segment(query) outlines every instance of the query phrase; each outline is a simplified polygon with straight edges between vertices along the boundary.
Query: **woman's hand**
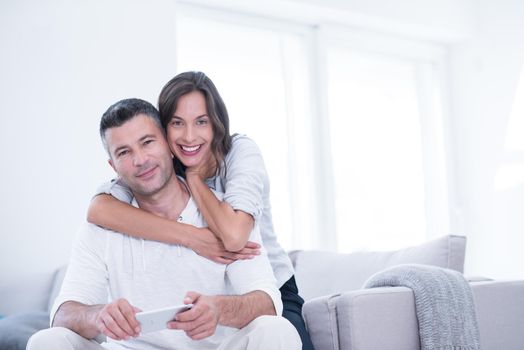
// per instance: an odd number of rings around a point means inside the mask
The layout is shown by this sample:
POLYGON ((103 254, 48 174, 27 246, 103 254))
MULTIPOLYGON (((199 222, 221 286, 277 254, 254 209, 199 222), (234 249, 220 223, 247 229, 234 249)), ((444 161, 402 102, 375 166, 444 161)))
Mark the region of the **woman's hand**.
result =
POLYGON ((218 263, 224 264, 228 264, 240 259, 251 259, 260 254, 260 245, 256 243, 248 241, 244 247, 244 248, 236 252, 231 252, 226 250, 222 242, 207 228, 197 228, 191 236, 191 240, 189 247, 192 249, 198 254, 218 263))
POLYGON ((212 152, 208 152, 207 157, 202 159, 202 160, 199 164, 189 167, 187 167, 185 171, 186 177, 192 176, 196 176, 202 181, 206 179, 215 175, 217 166, 217 161, 212 152))

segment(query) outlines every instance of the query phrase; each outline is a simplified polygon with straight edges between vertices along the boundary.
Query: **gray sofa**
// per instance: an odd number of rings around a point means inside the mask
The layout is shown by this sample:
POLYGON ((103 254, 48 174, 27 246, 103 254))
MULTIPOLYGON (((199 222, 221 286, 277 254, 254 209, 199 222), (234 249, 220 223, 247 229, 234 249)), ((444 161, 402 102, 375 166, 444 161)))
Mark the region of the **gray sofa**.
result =
MULTIPOLYGON (((379 349, 398 350, 420 350, 417 321, 412 290, 403 287, 360 289, 365 280, 375 273, 393 265, 408 263, 428 264, 463 271, 466 241, 465 237, 455 236, 446 236, 439 239, 417 246, 396 251, 343 254, 315 251, 294 251, 289 253, 296 270, 296 278, 301 294, 306 301, 303 311, 305 320, 316 350, 375 350, 379 349)), ((48 326, 48 310, 59 289, 65 269, 63 268, 51 274, 34 276, 16 285, 0 285, 0 315, 6 315, 0 321, 0 350, 25 350, 25 345, 31 334, 48 326)), ((524 350, 524 281, 495 281, 483 280, 471 282, 480 329, 482 350, 524 350)))
MULTIPOLYGON (((399 287, 360 289, 365 281, 373 274, 391 266, 408 263, 427 264, 452 269, 463 272, 466 242, 466 238, 461 236, 446 236, 417 246, 391 252, 366 252, 347 254, 338 254, 314 251, 295 251, 290 253, 296 271, 295 275, 300 292, 306 301, 303 310, 304 318, 316 350, 375 350, 379 349, 398 350, 420 350, 420 344, 413 292, 409 288, 399 287)), ((481 344, 482 350, 524 350, 524 281, 493 281, 481 278, 475 278, 469 282, 472 288, 480 331, 481 344)))
POLYGON ((22 350, 26 348, 26 344, 30 336, 36 332, 49 326, 49 311, 60 288, 65 272, 65 267, 48 274, 37 274, 22 278, 14 284, 0 285, 0 350, 22 350))

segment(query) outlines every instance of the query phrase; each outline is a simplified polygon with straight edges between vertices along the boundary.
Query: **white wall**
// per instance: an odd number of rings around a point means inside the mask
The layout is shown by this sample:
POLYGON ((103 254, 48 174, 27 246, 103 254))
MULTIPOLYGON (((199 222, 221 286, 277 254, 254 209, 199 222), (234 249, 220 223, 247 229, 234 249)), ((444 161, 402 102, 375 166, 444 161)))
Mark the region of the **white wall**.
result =
MULTIPOLYGON (((468 235, 467 270, 472 274, 479 274, 502 278, 524 277, 524 214, 524 178, 515 186, 502 190, 496 190, 496 176, 503 162, 510 155, 504 148, 508 124, 520 74, 524 66, 524 22, 522 18, 524 3, 518 0, 491 1, 483 0, 479 2, 479 14, 478 27, 472 38, 453 47, 451 59, 452 103, 453 114, 450 125, 453 136, 453 156, 455 161, 456 191, 453 224, 455 232, 468 235)), ((524 156, 521 151, 520 164, 524 164, 524 156)), ((524 121, 524 115, 519 115, 520 120, 524 121)), ((520 137, 524 139, 524 128, 520 137)))
POLYGON ((156 104, 156 98, 162 86, 175 72, 174 57, 174 2, 169 0, 141 1, 120 0, 116 1, 5 0, 0 3, 0 116, 1 120, 0 145, 2 164, 0 175, 0 236, 0 284, 8 284, 16 279, 29 278, 35 274, 50 271, 59 265, 67 262, 73 237, 79 224, 84 220, 88 203, 97 185, 113 175, 98 136, 98 124, 101 115, 110 104, 125 97, 141 97, 156 104))

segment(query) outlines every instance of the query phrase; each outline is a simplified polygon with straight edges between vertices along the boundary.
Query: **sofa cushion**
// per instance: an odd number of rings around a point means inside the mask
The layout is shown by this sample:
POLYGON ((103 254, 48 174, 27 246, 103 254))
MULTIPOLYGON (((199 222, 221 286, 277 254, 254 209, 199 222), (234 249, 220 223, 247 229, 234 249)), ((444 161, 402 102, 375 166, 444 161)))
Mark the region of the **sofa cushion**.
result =
POLYGON ((32 312, 16 314, 2 318, 0 321, 0 349, 5 350, 24 350, 29 339, 33 334, 42 329, 48 328, 49 324, 49 314, 45 311, 35 311, 37 312, 32 312))
POLYGON ((365 281, 373 274, 394 265, 412 263, 432 265, 463 272, 466 242, 466 237, 460 236, 448 235, 417 246, 394 251, 370 252, 359 252, 344 254, 321 251, 294 251, 289 253, 295 269, 295 276, 300 294, 306 301, 320 296, 339 293, 350 290, 360 289, 365 281))
POLYGON ((336 309, 336 305, 339 294, 316 298, 304 304, 303 309, 303 316, 312 342, 315 349, 330 350, 338 350, 339 348, 338 322, 336 309))
POLYGON ((3 279, 0 284, 0 310, 0 314, 6 316, 20 313, 36 311, 45 311, 49 297, 49 293, 52 284, 53 274, 49 272, 37 272, 12 278, 3 279))

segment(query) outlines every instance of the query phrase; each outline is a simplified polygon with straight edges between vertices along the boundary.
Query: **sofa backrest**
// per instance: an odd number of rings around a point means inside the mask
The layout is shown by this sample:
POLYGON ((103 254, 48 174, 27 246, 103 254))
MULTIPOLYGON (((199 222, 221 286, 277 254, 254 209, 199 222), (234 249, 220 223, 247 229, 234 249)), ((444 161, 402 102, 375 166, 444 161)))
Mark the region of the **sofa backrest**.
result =
POLYGON ((67 269, 67 265, 64 265, 57 269, 54 274, 52 287, 50 290, 49 296, 47 304, 47 311, 50 312, 54 304, 54 302, 60 291, 67 269))
POLYGON ((22 313, 34 311, 45 311, 46 309, 49 296, 49 291, 53 282, 53 272, 40 272, 31 274, 18 276, 17 278, 7 282, 5 280, 0 282, 0 316, 6 316, 18 313, 22 313))
POLYGON ((344 291, 360 289, 368 278, 375 273, 394 265, 414 263, 437 266, 463 272, 466 246, 466 236, 448 235, 417 246, 394 251, 372 252, 358 252, 346 254, 322 251, 291 251, 289 254, 295 268, 295 276, 300 294, 306 301, 316 297, 344 292, 344 291))

